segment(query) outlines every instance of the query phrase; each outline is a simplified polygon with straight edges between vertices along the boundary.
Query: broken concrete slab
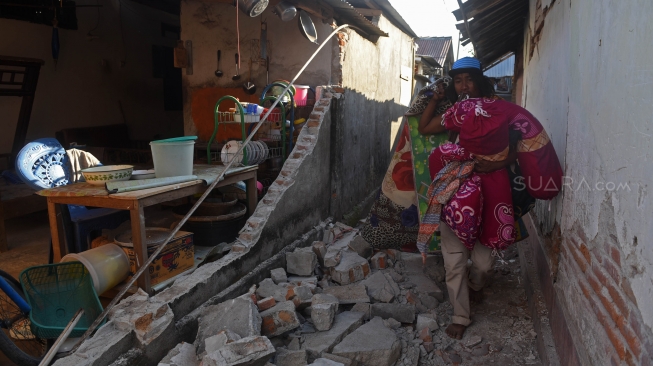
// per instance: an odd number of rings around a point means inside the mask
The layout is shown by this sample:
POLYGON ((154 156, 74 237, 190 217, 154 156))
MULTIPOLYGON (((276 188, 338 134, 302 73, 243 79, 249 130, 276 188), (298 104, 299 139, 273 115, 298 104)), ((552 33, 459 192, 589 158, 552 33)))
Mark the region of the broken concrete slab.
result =
POLYGON ((385 325, 389 328, 395 330, 401 327, 401 323, 398 321, 392 318, 387 319, 383 320, 385 325))
POLYGON ((380 317, 375 317, 369 322, 363 325, 343 339, 343 341, 336 345, 331 353, 353 360, 355 360, 364 365, 387 366, 392 366, 399 358, 401 351, 401 343, 394 331, 386 327, 380 317))
POLYGON ((191 344, 184 342, 182 342, 172 349, 168 353, 158 364, 158 366, 198 366, 200 362, 196 355, 195 351, 195 347, 191 344))
POLYGON ((371 317, 371 305, 368 303, 357 303, 352 307, 351 311, 357 312, 361 312, 365 314, 364 320, 366 321, 370 319, 371 317))
POLYGON ((332 245, 328 247, 324 257, 324 266, 328 268, 337 266, 340 263, 342 255, 342 248, 338 247, 334 245, 332 245))
POLYGON ((303 366, 307 365, 307 355, 306 350, 292 350, 281 348, 277 350, 276 361, 276 366, 303 366))
POLYGON ((405 273, 405 277, 407 281, 415 285, 414 290, 416 292, 425 294, 431 296, 435 298, 440 302, 444 302, 444 294, 440 288, 435 284, 435 282, 423 273, 405 273))
POLYGON ((419 294, 418 296, 422 305, 423 305, 429 310, 431 310, 437 308, 439 301, 434 297, 430 296, 426 294, 419 294))
POLYGON ((242 338, 236 333, 230 330, 222 330, 217 334, 213 336, 209 337, 205 339, 205 353, 211 353, 215 351, 229 343, 239 340, 242 338))
POLYGON ((271 278, 274 283, 278 285, 279 283, 288 282, 287 277, 286 271, 282 268, 278 268, 271 270, 271 278))
POLYGON ((385 275, 381 272, 377 272, 361 282, 367 289, 368 295, 374 300, 387 303, 392 302, 394 298, 400 294, 400 289, 390 275, 385 275))
POLYGON ((348 304, 365 303, 369 303, 370 301, 365 285, 361 284, 351 284, 353 285, 341 286, 331 286, 323 289, 324 293, 329 294, 335 296, 339 300, 340 304, 348 304))
POLYGON ((210 306, 203 310, 198 321, 199 327, 195 343, 199 355, 204 352, 205 342, 206 339, 217 334, 223 330, 229 330, 234 332, 241 337, 259 336, 261 333, 261 318, 257 306, 248 298, 236 298, 216 305, 210 306))
POLYGON ((317 256, 309 246, 308 248, 298 248, 294 251, 290 253, 286 253, 286 271, 289 273, 301 276, 311 276, 314 270, 317 265, 317 256))
POLYGON ((370 244, 361 236, 357 234, 348 244, 348 248, 355 252, 360 256, 368 260, 373 254, 373 250, 370 244))
POLYGON ((256 291, 256 295, 260 298, 264 298, 273 297, 278 302, 286 301, 293 295, 289 293, 289 288, 281 285, 276 284, 271 278, 267 278, 260 282, 258 287, 256 291))
POLYGON ((432 314, 419 314, 417 317, 416 329, 417 331, 421 331, 422 329, 427 328, 431 331, 435 331, 440 328, 439 327, 436 316, 432 314))
POLYGON ((312 363, 307 366, 346 366, 342 363, 338 362, 328 359, 324 358, 321 358, 317 359, 312 363))
POLYGON ((390 275, 395 282, 398 283, 402 282, 404 279, 404 278, 401 274, 397 273, 395 269, 391 268, 384 271, 382 272, 385 274, 390 275))
POLYGON ((291 300, 292 300, 298 310, 302 310, 311 305, 311 302, 313 297, 313 293, 308 286, 298 286, 294 287, 293 291, 295 295, 291 300))
POLYGON ((328 353, 323 353, 321 359, 325 359, 330 360, 343 365, 346 366, 358 366, 358 362, 341 356, 335 355, 328 353))
POLYGON ((360 281, 368 277, 370 273, 370 269, 369 264, 366 259, 358 255, 357 253, 350 250, 343 250, 341 259, 339 264, 331 269, 330 273, 333 281, 338 283, 341 285, 346 285, 360 281))
POLYGON ((465 343, 465 346, 469 348, 473 347, 481 343, 482 342, 482 338, 479 336, 475 335, 468 338, 465 343))
POLYGON ((299 319, 295 311, 295 304, 291 301, 284 301, 265 311, 260 313, 262 320, 261 331, 262 329, 262 334, 271 337, 280 335, 287 331, 294 329, 300 326, 299 319))
POLYGON ((287 282, 296 286, 308 286, 313 292, 317 286, 318 280, 316 276, 289 276, 287 280, 287 282))
POLYGON ((383 319, 387 319, 392 318, 402 323, 413 323, 415 320, 415 306, 408 304, 395 304, 377 303, 371 305, 371 317, 380 317, 383 319))
POLYGON ((339 305, 339 301, 335 296, 328 294, 317 294, 312 297, 311 306, 311 318, 315 327, 319 331, 325 331, 330 329, 332 325, 339 305))
POLYGON ((332 327, 327 331, 320 332, 304 335, 304 342, 301 347, 308 352, 309 362, 319 358, 325 352, 330 353, 334 346, 339 343, 342 339, 361 325, 363 321, 364 313, 346 311, 336 315, 332 327))
POLYGON ((318 259, 319 264, 324 267, 324 260, 327 250, 326 244, 324 242, 320 241, 316 241, 314 242, 313 242, 311 247, 313 251, 316 255, 318 259))
POLYGON ((370 260, 370 262, 371 268, 376 269, 385 269, 387 266, 387 257, 386 253, 382 252, 377 252, 370 260))
POLYGON ((202 366, 262 366, 266 365, 269 359, 276 354, 275 349, 267 337, 259 336, 251 336, 228 344, 216 351, 208 354, 202 360, 202 366))

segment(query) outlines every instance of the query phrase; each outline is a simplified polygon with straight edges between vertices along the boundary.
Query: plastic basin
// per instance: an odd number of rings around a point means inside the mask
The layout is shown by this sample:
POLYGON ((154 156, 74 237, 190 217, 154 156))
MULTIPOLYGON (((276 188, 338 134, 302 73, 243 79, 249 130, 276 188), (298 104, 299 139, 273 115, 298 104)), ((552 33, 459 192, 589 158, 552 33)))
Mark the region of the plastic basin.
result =
POLYGON ((78 261, 82 263, 86 267, 90 274, 97 294, 101 294, 117 285, 126 279, 129 273, 130 265, 128 257, 125 253, 118 245, 112 244, 107 244, 102 246, 79 253, 71 253, 63 257, 61 262, 78 261))
POLYGON ((294 96, 294 100, 297 106, 304 106, 307 104, 307 100, 309 88, 309 86, 303 85, 295 85, 296 89, 296 93, 294 96))
POLYGON ((180 176, 192 175, 193 167, 193 156, 195 140, 184 141, 168 142, 163 141, 159 142, 156 141, 150 142, 154 166, 155 174, 157 178, 180 176))

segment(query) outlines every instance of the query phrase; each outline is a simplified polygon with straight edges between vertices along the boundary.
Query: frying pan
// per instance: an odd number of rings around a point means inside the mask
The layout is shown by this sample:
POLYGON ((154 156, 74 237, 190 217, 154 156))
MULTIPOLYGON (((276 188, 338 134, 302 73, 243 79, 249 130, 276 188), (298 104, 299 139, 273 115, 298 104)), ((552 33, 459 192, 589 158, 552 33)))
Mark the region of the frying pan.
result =
POLYGON ((314 43, 318 44, 317 39, 317 32, 315 26, 308 13, 303 10, 299 10, 299 20, 298 22, 300 30, 305 37, 310 41, 314 43))

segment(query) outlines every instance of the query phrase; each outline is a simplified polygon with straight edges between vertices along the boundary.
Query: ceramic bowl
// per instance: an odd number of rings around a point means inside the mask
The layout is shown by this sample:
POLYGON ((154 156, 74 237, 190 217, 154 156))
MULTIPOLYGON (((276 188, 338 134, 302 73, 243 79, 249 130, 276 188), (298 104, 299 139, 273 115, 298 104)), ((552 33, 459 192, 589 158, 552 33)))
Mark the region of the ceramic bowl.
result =
POLYGON ((84 169, 81 171, 87 183, 94 185, 103 185, 108 182, 119 181, 125 181, 130 179, 133 171, 133 166, 129 165, 109 165, 105 166, 100 166, 84 169))

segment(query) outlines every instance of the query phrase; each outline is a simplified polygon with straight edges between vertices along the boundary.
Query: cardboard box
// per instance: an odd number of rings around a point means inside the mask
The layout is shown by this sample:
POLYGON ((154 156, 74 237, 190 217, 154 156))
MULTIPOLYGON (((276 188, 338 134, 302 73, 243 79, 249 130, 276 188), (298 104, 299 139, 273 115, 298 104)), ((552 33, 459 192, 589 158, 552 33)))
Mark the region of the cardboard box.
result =
MULTIPOLYGON (((179 231, 172 240, 150 265, 149 270, 151 286, 157 284, 186 271, 194 265, 194 252, 193 233, 183 231, 179 231)), ((127 255, 130 261, 130 270, 129 279, 136 271, 136 259, 134 251, 132 247, 121 246, 127 255)), ((158 248, 157 246, 148 248, 148 256, 151 256, 158 248)))

